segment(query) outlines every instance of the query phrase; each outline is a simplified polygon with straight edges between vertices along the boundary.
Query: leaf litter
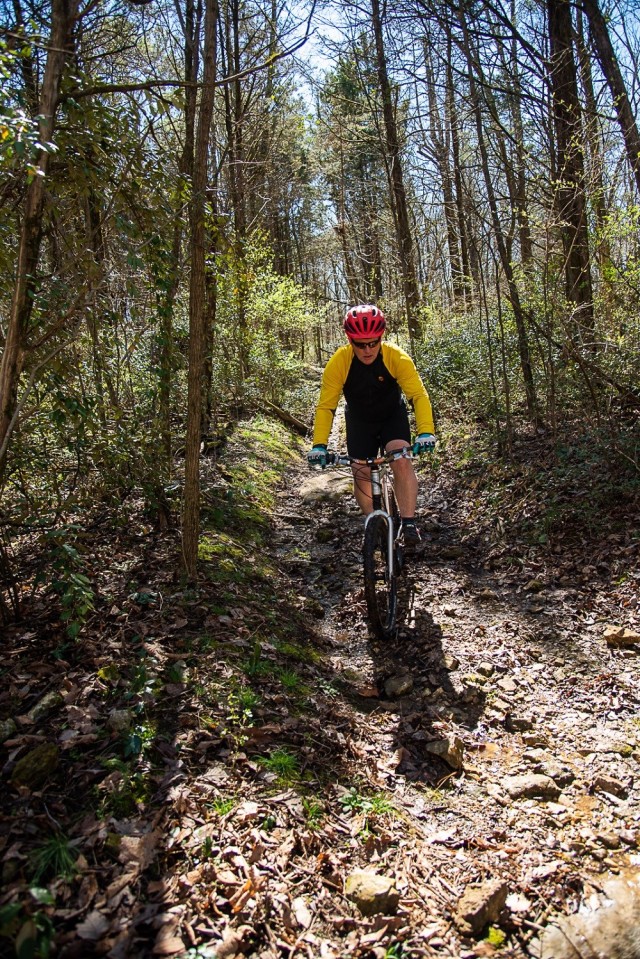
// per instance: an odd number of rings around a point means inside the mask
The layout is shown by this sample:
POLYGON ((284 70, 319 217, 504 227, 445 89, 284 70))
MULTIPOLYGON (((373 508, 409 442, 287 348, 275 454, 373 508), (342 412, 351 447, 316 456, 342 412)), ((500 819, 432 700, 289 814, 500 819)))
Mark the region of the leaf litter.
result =
POLYGON ((307 471, 293 460, 280 487, 265 552, 272 570, 217 582, 214 575, 187 589, 176 574, 177 533, 97 533, 92 547, 101 597, 77 644, 68 646, 54 614, 36 595, 28 622, 9 629, 5 638, 3 777, 7 783, 19 762, 44 743, 56 746, 56 764, 4 789, 0 838, 3 882, 3 940, 48 927, 58 956, 148 956, 287 957, 534 956, 539 933, 555 913, 569 915, 611 876, 638 869, 639 811, 636 781, 640 754, 636 647, 613 648, 605 642, 605 628, 637 629, 637 502, 620 506, 607 538, 590 539, 584 528, 533 546, 506 511, 495 527, 482 507, 482 488, 449 463, 422 475, 421 509, 427 535, 403 597, 408 612, 395 641, 374 643, 367 632, 358 558, 363 523, 348 494, 307 502, 298 495, 307 471), (31 861, 42 843, 62 834, 74 845, 77 872, 48 877, 49 903, 34 897, 31 861), (369 915, 344 895, 346 878, 360 869, 391 880, 400 897, 392 912, 369 915), (498 879, 506 885, 498 914, 471 936, 455 920, 464 892, 498 879), (517 777, 522 788, 514 799, 507 786, 517 777))

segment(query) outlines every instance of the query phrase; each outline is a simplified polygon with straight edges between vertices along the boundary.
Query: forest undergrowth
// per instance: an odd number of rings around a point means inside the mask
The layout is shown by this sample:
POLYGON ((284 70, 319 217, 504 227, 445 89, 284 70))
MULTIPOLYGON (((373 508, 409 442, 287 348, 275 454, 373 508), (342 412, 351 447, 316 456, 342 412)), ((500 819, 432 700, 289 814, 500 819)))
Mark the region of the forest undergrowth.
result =
POLYGON ((523 436, 507 461, 453 434, 421 469, 420 511, 426 540, 410 571, 408 613, 396 640, 383 646, 370 640, 365 626, 359 555, 362 524, 343 477, 308 474, 301 443, 274 421, 258 418, 238 424, 219 455, 203 463, 204 500, 199 582, 191 586, 182 578, 178 528, 158 532, 133 494, 119 509, 75 531, 66 569, 43 584, 32 575, 38 561, 25 541, 15 570, 31 571, 21 584, 23 619, 5 630, 0 719, 2 758, 0 940, 3 955, 78 957, 308 957, 546 956, 543 931, 557 915, 569 916, 615 878, 637 873, 640 813, 636 783, 640 751, 638 680, 640 489, 637 473, 575 434, 560 444, 541 434, 523 436))

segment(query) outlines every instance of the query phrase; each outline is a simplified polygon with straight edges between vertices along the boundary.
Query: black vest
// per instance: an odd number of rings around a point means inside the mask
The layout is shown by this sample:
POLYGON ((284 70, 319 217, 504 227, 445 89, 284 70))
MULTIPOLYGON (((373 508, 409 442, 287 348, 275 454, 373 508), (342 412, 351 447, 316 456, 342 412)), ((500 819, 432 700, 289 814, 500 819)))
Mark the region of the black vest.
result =
POLYGON ((353 358, 343 391, 350 412, 365 421, 373 423, 385 418, 395 412, 402 399, 401 391, 397 382, 390 374, 383 361, 382 348, 371 365, 363 364, 355 354, 353 358))

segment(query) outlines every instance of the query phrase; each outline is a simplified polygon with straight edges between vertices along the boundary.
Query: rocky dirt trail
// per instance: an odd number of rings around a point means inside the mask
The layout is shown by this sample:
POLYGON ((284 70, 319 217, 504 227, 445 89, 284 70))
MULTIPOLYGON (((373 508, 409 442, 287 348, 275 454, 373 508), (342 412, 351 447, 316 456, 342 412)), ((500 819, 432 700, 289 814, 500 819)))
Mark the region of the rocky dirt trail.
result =
POLYGON ((373 642, 367 633, 359 553, 363 524, 349 491, 349 478, 333 470, 310 478, 307 470, 291 476, 280 498, 278 547, 289 574, 297 579, 335 672, 346 736, 360 790, 381 789, 399 813, 391 830, 395 841, 382 852, 373 842, 356 865, 395 883, 411 916, 403 951, 378 954, 471 957, 492 954, 547 957, 639 956, 640 896, 635 885, 639 873, 640 811, 640 733, 637 600, 637 543, 626 552, 636 577, 621 577, 622 586, 599 575, 587 556, 559 549, 547 556, 487 533, 473 520, 473 491, 462 487, 452 470, 422 474, 419 508, 425 533, 425 547, 412 563, 413 602, 394 642, 373 642))
MULTIPOLYGON (((411 566, 406 618, 393 642, 372 642, 365 621, 360 552, 363 528, 347 476, 334 470, 312 475, 288 432, 274 444, 274 424, 260 425, 275 461, 288 463, 273 510, 271 493, 280 473, 268 472, 269 498, 255 486, 257 471, 246 451, 258 428, 254 422, 227 445, 224 459, 207 463, 208 526, 204 530, 201 580, 187 588, 179 573, 179 529, 156 532, 130 510, 127 528, 107 526, 87 538, 97 606, 77 643, 69 643, 50 595, 35 596, 28 619, 7 629, 0 701, 3 795, 0 805, 0 954, 55 955, 60 959, 176 957, 180 959, 465 959, 493 955, 518 959, 640 959, 640 810, 638 780, 640 752, 637 493, 609 498, 605 522, 599 502, 570 514, 576 523, 542 532, 530 524, 548 515, 547 474, 540 494, 541 449, 532 469, 527 461, 469 469, 449 451, 421 466, 420 511, 426 544, 411 566), (504 493, 504 509, 488 499, 504 493), (494 484, 486 470, 503 470, 494 484), (598 509, 599 527, 587 526, 598 509)), ((583 462, 559 478, 556 499, 585 495, 583 462)))

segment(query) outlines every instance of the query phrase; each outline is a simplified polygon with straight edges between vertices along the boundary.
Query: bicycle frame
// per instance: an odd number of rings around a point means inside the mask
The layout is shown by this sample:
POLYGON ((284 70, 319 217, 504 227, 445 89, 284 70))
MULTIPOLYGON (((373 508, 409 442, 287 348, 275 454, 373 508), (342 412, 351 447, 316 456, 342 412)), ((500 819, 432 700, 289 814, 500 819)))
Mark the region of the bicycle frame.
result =
MULTIPOLYGON (((326 466, 368 467, 370 472, 372 503, 373 511, 366 516, 363 546, 364 594, 366 602, 369 627, 378 638, 385 639, 395 634, 397 627, 398 603, 398 581, 404 566, 401 544, 401 522, 393 488, 393 476, 390 467, 393 462, 401 458, 413 459, 410 447, 404 447, 376 457, 359 459, 343 454, 327 453, 326 466)), ((354 469, 354 482, 358 482, 357 470, 354 469)))
POLYGON ((405 458, 412 459, 411 447, 407 446, 387 453, 382 456, 364 459, 359 459, 345 455, 328 453, 327 465, 356 465, 369 466, 371 473, 371 487, 373 511, 367 515, 365 522, 365 528, 373 516, 382 515, 387 519, 388 539, 388 576, 392 577, 396 574, 395 563, 395 552, 394 548, 398 531, 394 529, 393 502, 393 480, 389 468, 390 464, 399 459, 405 458))
POLYGON ((373 516, 382 515, 387 519, 388 539, 388 577, 395 575, 395 552, 394 547, 398 532, 395 528, 393 512, 393 480, 389 468, 389 463, 401 458, 407 458, 407 450, 400 450, 380 458, 371 464, 371 487, 373 511, 366 517, 365 528, 373 516))

